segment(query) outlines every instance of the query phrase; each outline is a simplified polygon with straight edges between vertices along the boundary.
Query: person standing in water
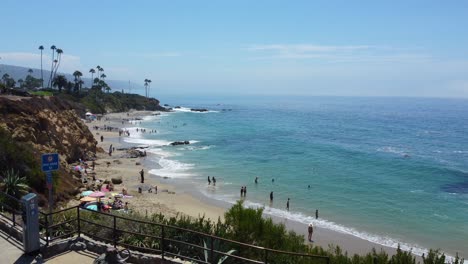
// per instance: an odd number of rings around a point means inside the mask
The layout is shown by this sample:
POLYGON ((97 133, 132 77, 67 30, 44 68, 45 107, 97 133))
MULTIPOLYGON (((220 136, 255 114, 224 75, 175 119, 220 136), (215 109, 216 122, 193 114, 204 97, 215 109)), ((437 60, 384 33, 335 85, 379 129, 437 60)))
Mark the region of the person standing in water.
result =
POLYGON ((141 182, 142 183, 144 183, 144 172, 143 168, 140 172, 141 182))
POLYGON ((312 241, 313 229, 313 225, 311 222, 308 227, 308 241, 310 242, 314 242, 312 241))
POLYGON ((210 176, 208 176, 208 185, 212 184, 211 183, 210 176))
POLYGON ((274 191, 270 192, 270 202, 273 202, 273 192, 274 191))
POLYGON ((289 204, 290 198, 288 198, 286 206, 286 208, 289 212, 289 204))
POLYGON ((214 187, 216 184, 216 180, 214 176, 212 177, 213 185, 214 187))
POLYGON ((315 214, 315 218, 318 219, 318 209, 316 209, 315 214))
POLYGON ((256 177, 255 180, 255 184, 259 183, 258 182, 258 177, 256 177))

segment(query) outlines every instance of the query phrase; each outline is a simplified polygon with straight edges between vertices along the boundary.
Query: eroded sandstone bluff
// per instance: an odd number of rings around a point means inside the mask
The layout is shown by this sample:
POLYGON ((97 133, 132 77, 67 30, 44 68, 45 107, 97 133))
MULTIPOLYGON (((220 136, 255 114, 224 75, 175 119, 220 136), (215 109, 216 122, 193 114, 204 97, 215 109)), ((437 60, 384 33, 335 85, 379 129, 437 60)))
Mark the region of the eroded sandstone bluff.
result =
MULTIPOLYGON (((39 163, 41 153, 59 153, 61 164, 58 173, 59 180, 55 191, 56 199, 63 200, 76 193, 80 183, 70 174, 70 170, 68 164, 76 161, 82 157, 91 157, 95 156, 97 143, 92 134, 84 123, 80 120, 80 116, 84 110, 80 106, 56 97, 18 97, 12 96, 6 97, 0 96, 0 127, 7 130, 15 141, 29 143, 33 148, 35 157, 39 163)), ((45 193, 45 188, 36 187, 38 193, 45 193)), ((45 181, 41 179, 41 185, 45 186, 45 181)))

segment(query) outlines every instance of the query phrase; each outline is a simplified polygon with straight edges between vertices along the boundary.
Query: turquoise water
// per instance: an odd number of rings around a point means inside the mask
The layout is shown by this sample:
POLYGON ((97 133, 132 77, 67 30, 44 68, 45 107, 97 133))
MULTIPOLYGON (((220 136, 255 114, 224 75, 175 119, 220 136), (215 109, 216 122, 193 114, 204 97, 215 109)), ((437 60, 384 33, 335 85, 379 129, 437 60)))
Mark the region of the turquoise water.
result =
POLYGON ((413 252, 420 253, 429 248, 440 248, 451 255, 459 252, 468 257, 468 101, 452 99, 382 98, 351 98, 329 97, 288 98, 282 97, 214 99, 169 100, 165 103, 183 106, 175 112, 146 118, 140 125, 148 130, 156 129, 158 133, 135 134, 132 142, 151 145, 151 152, 159 154, 152 159, 152 174, 190 184, 207 196, 230 202, 240 199, 240 186, 247 186, 246 205, 265 206, 268 213, 296 220, 306 224, 312 221, 316 208, 320 215, 316 225, 350 234, 384 245, 395 247, 399 243, 406 249, 413 248, 413 252), (185 107, 203 107, 211 110, 207 113, 188 112, 185 107), (181 146, 166 146, 170 141, 190 140, 192 144, 181 146), (217 177, 217 187, 207 186, 207 175, 217 177), (287 197, 291 199, 289 212, 285 210, 287 197), (270 205, 269 194, 274 191, 274 202, 270 205), (259 184, 254 183, 255 177, 259 177, 259 184))

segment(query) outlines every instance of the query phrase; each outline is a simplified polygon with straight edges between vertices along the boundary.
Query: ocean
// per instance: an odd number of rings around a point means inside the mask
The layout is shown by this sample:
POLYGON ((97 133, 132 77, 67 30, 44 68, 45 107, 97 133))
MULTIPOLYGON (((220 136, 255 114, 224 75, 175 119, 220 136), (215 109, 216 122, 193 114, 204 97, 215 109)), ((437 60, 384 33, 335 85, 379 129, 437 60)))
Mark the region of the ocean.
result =
POLYGON ((312 221, 318 226, 349 234, 386 246, 395 247, 400 244, 402 248, 420 255, 430 248, 439 249, 453 256, 458 252, 468 258, 468 99, 397 98, 317 97, 260 97, 250 96, 231 98, 192 98, 188 100, 169 98, 163 102, 178 107, 174 112, 145 117, 141 124, 133 126, 146 128, 147 133, 134 133, 125 141, 149 146, 148 152, 155 153, 149 159, 150 173, 155 177, 166 177, 173 183, 182 185, 213 199, 233 203, 239 199, 241 186, 247 186, 246 206, 265 207, 266 213, 307 224, 312 221), (169 142, 189 140, 189 145, 169 146, 169 142), (207 183, 207 176, 217 178, 216 188, 207 183), (191 112, 189 108, 207 108, 208 112, 191 112), (270 204, 269 193, 274 192, 274 201, 270 204), (286 211, 286 201, 290 197, 290 210, 286 211), (319 211, 319 218, 315 220, 315 210, 319 211), (258 184, 253 182, 258 176, 258 184), (158 133, 149 133, 153 129, 158 133))

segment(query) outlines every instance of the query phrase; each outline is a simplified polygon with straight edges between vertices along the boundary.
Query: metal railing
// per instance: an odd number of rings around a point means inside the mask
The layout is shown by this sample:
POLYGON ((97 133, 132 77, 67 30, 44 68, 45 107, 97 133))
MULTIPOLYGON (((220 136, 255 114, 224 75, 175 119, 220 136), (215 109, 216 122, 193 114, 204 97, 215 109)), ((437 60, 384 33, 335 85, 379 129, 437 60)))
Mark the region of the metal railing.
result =
MULTIPOLYGON (((41 238, 48 246, 50 242, 63 238, 85 235, 99 241, 103 241, 111 244, 115 247, 120 246, 139 251, 149 253, 160 254, 163 260, 167 257, 176 257, 198 263, 216 263, 223 258, 228 258, 235 263, 330 263, 329 257, 276 250, 235 241, 196 231, 174 226, 135 219, 119 215, 100 212, 77 206, 50 213, 40 212, 40 225, 43 232, 41 238), (52 217, 54 224, 49 224, 52 217)), ((231 262, 226 259, 225 263, 231 262)))
POLYGON ((4 192, 0 192, 0 215, 12 222, 12 226, 20 225, 21 227, 22 223, 22 204, 20 200, 15 197, 8 194, 4 192))

